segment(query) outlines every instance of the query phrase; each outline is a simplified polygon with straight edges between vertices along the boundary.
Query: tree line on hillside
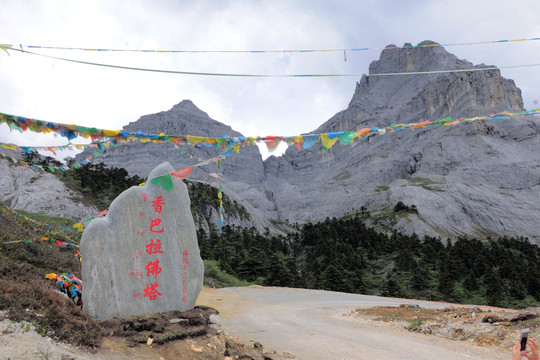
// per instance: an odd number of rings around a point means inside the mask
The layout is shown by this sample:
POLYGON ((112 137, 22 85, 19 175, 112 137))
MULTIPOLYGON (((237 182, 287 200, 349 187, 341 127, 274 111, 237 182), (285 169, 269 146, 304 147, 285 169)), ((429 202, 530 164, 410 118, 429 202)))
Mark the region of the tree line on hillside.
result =
MULTIPOLYGON (((76 188, 89 198, 98 207, 104 209, 122 192, 132 186, 136 186, 145 181, 137 175, 130 176, 126 169, 123 168, 109 167, 103 163, 94 164, 88 163, 74 167, 75 160, 70 158, 67 163, 69 170, 65 171, 61 173, 55 172, 58 177, 66 181, 66 183, 76 188)), ((22 160, 27 163, 45 166, 62 166, 63 164, 57 160, 49 156, 42 156, 35 152, 23 153, 22 160)))
POLYGON ((483 241, 462 237, 453 242, 430 237, 407 236, 395 231, 390 236, 380 233, 366 226, 360 217, 354 216, 348 218, 330 219, 315 224, 309 223, 301 227, 296 233, 285 236, 272 236, 268 233, 259 235, 255 230, 226 225, 220 235, 213 228, 208 232, 198 229, 199 245, 203 259, 217 260, 221 269, 243 280, 269 286, 286 286, 398 297, 515 307, 525 307, 540 303, 540 248, 524 238, 511 238, 505 237, 483 241))
MULTIPOLYGON (((522 307, 540 303, 540 248, 524 238, 503 238, 484 241, 462 237, 453 242, 431 237, 419 238, 415 235, 409 236, 396 232, 386 235, 366 226, 363 221, 370 214, 363 206, 358 215, 339 219, 333 218, 314 224, 310 223, 298 228, 297 232, 282 236, 272 236, 268 231, 261 235, 253 228, 249 229, 226 225, 220 235, 213 227, 209 231, 197 230, 202 259, 218 261, 221 269, 243 280, 269 286, 286 286, 358 293, 516 307, 522 307)), ((65 172, 60 176, 91 197, 100 208, 107 208, 112 200, 126 189, 145 181, 137 176, 131 177, 124 168, 109 168, 102 164, 88 164, 65 172)), ((216 188, 203 183, 188 182, 192 213, 206 218, 218 205, 216 188)), ((223 196, 226 213, 249 219, 249 214, 243 206, 223 196)), ((406 211, 417 212, 416 208, 399 202, 394 208, 394 212, 406 211)), ((49 164, 53 159, 49 158, 42 164, 49 164)))
POLYGON ((102 209, 106 209, 115 198, 127 189, 133 186, 137 186, 145 181, 137 175, 131 176, 124 168, 108 167, 103 163, 94 164, 88 163, 77 168, 73 168, 62 173, 62 178, 75 187, 95 203, 98 208, 102 209))
MULTIPOLYGON (((73 169, 73 160, 67 163, 71 169, 62 173, 60 177, 83 193, 100 209, 104 209, 108 208, 111 202, 121 193, 133 186, 138 186, 146 180, 136 175, 132 176, 123 168, 109 167, 103 163, 94 164, 88 163, 73 169)), ((218 207, 219 202, 218 195, 218 189, 208 184, 186 180, 184 180, 188 186, 188 192, 191 202, 191 212, 209 221, 212 210, 218 207)), ((251 219, 250 215, 244 207, 223 194, 223 205, 226 213, 241 219, 251 219)), ((30 153, 25 156, 23 160, 45 166, 52 165, 58 166, 62 164, 49 157, 42 159, 35 153, 30 153)))

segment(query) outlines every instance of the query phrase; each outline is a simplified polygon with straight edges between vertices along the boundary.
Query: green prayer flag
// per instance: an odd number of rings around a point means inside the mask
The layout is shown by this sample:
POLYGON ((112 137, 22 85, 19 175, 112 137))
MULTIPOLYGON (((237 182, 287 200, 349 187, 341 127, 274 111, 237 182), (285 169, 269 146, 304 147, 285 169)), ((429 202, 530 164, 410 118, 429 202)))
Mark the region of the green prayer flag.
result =
POLYGON ((344 145, 349 145, 352 141, 354 137, 355 133, 351 132, 344 132, 344 133, 338 136, 340 142, 344 145))
POLYGON ((165 190, 170 191, 173 187, 172 175, 171 174, 167 174, 165 175, 150 179, 150 182, 155 185, 163 187, 165 190))

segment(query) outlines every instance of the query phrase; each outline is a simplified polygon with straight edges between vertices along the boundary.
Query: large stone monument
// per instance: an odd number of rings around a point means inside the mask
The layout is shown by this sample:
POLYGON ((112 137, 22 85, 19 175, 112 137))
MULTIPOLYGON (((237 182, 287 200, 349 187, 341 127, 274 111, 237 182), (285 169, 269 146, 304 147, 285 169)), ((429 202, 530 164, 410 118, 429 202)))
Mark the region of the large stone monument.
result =
POLYGON ((190 208, 190 201, 186 185, 177 177, 170 175, 175 171, 169 163, 162 163, 150 173, 147 183, 141 187, 133 187, 120 194, 112 203, 106 217, 93 220, 83 233, 81 243, 83 292, 84 310, 94 317, 123 317, 162 312, 174 310, 185 311, 193 308, 202 287, 204 268, 197 241, 195 227, 190 208))

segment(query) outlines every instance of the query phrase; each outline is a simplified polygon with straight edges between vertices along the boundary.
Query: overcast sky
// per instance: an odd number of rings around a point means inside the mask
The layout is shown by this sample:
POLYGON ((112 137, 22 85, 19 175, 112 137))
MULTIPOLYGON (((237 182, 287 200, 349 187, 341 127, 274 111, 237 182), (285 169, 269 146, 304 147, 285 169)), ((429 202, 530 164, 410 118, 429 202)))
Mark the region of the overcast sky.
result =
MULTIPOLYGON (((185 50, 267 50, 383 47, 389 44, 418 43, 426 39, 442 43, 457 43, 540 37, 540 0, 431 1, 373 0, 325 1, 308 0, 234 1, 127 0, 77 1, 0 0, 0 44, 95 48, 185 50)), ((0 50, 0 112, 44 120, 118 130, 143 115, 168 110, 184 99, 190 99, 211 117, 248 136, 295 135, 313 130, 348 105, 359 77, 313 78, 252 78, 179 75, 131 71, 76 64, 10 51, 10 56, 0 50)), ((370 62, 379 58, 380 50, 347 52, 345 62, 343 52, 226 54, 102 52, 45 50, 34 49, 42 54, 117 65, 181 71, 256 74, 367 74, 370 62)), ((502 66, 540 63, 540 41, 447 47, 448 51, 472 62, 502 66)), ((503 76, 513 79, 521 90, 527 110, 540 107, 540 66, 502 71, 503 76)), ((65 140, 28 133, 15 137, 5 125, 0 125, 0 142, 34 145, 65 144, 65 140)))

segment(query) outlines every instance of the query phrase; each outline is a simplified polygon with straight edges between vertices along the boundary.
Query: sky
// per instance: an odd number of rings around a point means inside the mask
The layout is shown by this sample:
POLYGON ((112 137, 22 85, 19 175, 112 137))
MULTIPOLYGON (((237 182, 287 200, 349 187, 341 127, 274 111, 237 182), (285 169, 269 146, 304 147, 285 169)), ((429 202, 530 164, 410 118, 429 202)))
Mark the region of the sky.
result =
MULTIPOLYGON (((214 119, 228 125, 246 136, 282 135, 291 136, 312 131, 347 106, 363 73, 367 73, 369 64, 380 57, 380 50, 298 53, 282 51, 262 53, 182 53, 100 52, 65 50, 28 49, 27 45, 82 48, 225 51, 230 50, 278 50, 380 48, 390 44, 418 43, 426 39, 442 43, 462 43, 540 37, 540 0, 462 0, 442 1, 360 0, 324 1, 310 0, 228 1, 224 0, 192 1, 168 0, 87 0, 0 0, 0 43, 46 55, 114 65, 192 72, 258 74, 357 74, 357 76, 318 78, 255 78, 182 75, 134 71, 78 64, 11 51, 0 51, 0 112, 48 121, 117 130, 144 115, 168 110, 186 98, 214 119)), ((475 64, 482 63, 499 66, 540 64, 540 40, 532 41, 446 47, 448 51, 475 64)), ((522 92, 526 109, 540 108, 540 66, 501 70, 503 76, 514 80, 522 92)), ((0 125, 0 142, 29 146, 66 144, 67 140, 50 135, 10 132, 6 125, 0 125)))

